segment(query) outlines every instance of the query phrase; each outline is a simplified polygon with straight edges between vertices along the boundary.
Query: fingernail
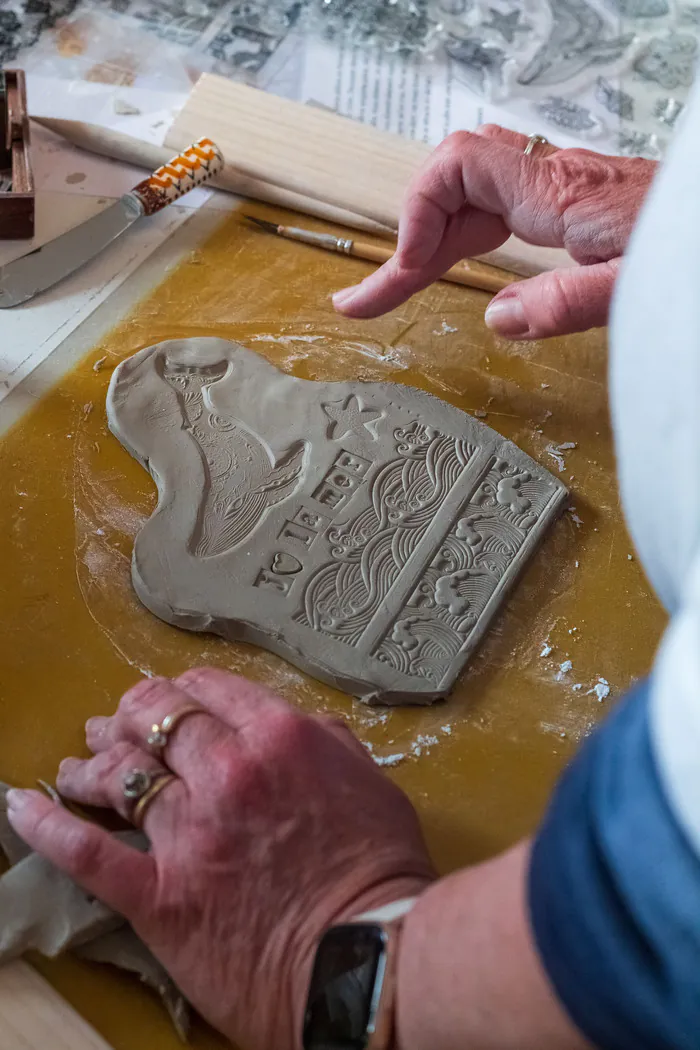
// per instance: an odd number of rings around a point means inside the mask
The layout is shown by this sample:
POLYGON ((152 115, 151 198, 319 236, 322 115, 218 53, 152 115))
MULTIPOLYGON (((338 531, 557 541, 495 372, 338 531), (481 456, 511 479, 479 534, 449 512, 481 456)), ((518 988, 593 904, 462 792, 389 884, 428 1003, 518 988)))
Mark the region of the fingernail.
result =
POLYGON ((347 304, 354 296, 357 290, 357 286, 352 286, 339 291, 332 296, 332 300, 335 306, 341 306, 347 304))
POLYGON ((103 734, 107 726, 108 718, 104 716, 95 716, 88 719, 85 724, 86 732, 94 737, 98 737, 103 734))
POLYGON ((77 765, 82 765, 83 760, 70 756, 63 759, 60 763, 58 769, 58 774, 60 775, 64 774, 72 769, 77 765))
POLYGON ((506 337, 513 339, 523 338, 529 334, 529 325, 527 321, 523 305, 517 295, 501 299, 496 299, 487 307, 484 317, 486 325, 491 329, 506 337))
POLYGON ((8 814, 16 813, 20 811, 29 800, 26 791, 14 788, 8 791, 5 797, 8 814))

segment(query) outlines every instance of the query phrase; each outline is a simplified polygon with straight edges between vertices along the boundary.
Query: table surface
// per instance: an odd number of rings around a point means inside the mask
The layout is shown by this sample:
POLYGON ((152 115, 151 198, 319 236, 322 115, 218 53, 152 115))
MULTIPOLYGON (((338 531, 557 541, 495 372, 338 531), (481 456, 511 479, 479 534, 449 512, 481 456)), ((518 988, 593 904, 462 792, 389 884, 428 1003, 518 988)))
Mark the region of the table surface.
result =
MULTIPOLYGON (((147 671, 173 676, 195 663, 209 663, 263 680, 304 710, 341 715, 377 756, 404 756, 387 772, 407 791, 418 808, 435 861, 443 872, 490 855, 535 828, 554 780, 578 743, 634 678, 646 673, 665 621, 631 548, 619 505, 607 404, 605 333, 599 332, 521 346, 498 339, 483 326, 486 293, 440 283, 385 318, 360 323, 339 318, 332 309, 329 294, 368 273, 368 264, 286 242, 248 228, 236 213, 11 430, 0 443, 0 552, 4 582, 0 592, 0 778, 20 784, 53 779, 61 757, 85 753, 82 725, 90 714, 112 712, 121 693, 147 671), (469 412, 486 412, 486 422, 557 473, 548 445, 575 442, 577 447, 562 451, 572 507, 551 530, 450 699, 429 709, 371 709, 320 684, 257 648, 183 632, 159 622, 140 605, 131 588, 129 570, 133 538, 155 505, 155 485, 107 430, 104 403, 109 376, 120 359, 160 339, 208 335, 235 339, 298 377, 323 380, 390 380, 423 388, 469 412), (601 703, 594 689, 609 682, 610 696, 601 703)), ((155 999, 127 976, 69 959, 40 964, 40 969, 117 1050, 166 1050, 180 1045, 155 999)), ((224 1045, 200 1025, 192 1040, 197 1048, 224 1045)))

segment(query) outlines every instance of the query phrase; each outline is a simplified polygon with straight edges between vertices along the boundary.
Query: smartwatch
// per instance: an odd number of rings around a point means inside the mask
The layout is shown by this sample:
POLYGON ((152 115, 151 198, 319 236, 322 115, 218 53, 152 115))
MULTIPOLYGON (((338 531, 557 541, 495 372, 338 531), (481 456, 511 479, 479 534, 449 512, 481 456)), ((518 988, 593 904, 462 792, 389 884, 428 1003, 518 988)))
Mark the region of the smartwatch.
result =
POLYGON ((323 936, 318 946, 313 967, 304 1021, 303 1050, 389 1050, 394 1035, 395 979, 400 929, 404 918, 415 904, 417 898, 406 898, 359 916, 347 923, 331 927, 323 936))

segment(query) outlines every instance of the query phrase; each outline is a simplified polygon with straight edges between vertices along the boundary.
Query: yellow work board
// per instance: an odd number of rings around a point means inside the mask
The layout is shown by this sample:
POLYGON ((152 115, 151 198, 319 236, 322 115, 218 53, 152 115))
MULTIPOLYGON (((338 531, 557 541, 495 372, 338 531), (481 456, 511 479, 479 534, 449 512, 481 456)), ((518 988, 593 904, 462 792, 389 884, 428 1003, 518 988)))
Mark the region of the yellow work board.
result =
MULTIPOLYGON (((439 283, 383 319, 359 322, 343 319, 333 311, 330 294, 369 273, 368 264, 277 239, 249 228, 236 212, 21 419, 0 441, 0 563, 0 779, 24 785, 53 780, 61 757, 85 754, 83 724, 89 715, 112 713, 121 693, 147 672, 175 676, 191 665, 207 663, 262 680, 303 710, 342 716, 378 758, 388 759, 387 773, 409 793, 421 817, 435 861, 443 872, 492 854, 535 828, 556 777, 577 745, 636 677, 646 673, 665 621, 636 560, 623 520, 617 488, 607 402, 605 333, 601 332, 519 345, 496 338, 483 324, 486 293, 439 283), (214 335, 235 340, 295 375, 316 380, 387 380, 421 387, 485 421, 561 477, 571 490, 571 507, 552 528, 449 700, 428 708, 370 709, 256 648, 177 630, 157 620, 138 602, 130 583, 130 556, 135 535, 155 506, 154 482, 107 430, 105 396, 111 373, 120 360, 157 340, 214 335)), ((37 967, 116 1050, 172 1050, 180 1044, 157 1000, 135 981, 108 968, 67 959, 37 967)), ((192 1041, 199 1048, 224 1043, 200 1024, 192 1041)))

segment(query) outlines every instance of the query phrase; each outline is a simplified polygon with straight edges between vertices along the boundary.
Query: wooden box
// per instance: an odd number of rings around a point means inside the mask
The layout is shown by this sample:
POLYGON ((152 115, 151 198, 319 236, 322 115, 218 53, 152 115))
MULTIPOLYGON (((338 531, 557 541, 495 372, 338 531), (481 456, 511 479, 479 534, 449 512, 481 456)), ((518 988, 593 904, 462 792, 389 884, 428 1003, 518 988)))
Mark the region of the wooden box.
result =
POLYGON ((29 123, 26 98, 25 76, 23 70, 7 69, 0 73, 0 187, 6 179, 10 181, 10 188, 0 191, 0 239, 30 238, 34 235, 35 191, 29 153, 29 123))

